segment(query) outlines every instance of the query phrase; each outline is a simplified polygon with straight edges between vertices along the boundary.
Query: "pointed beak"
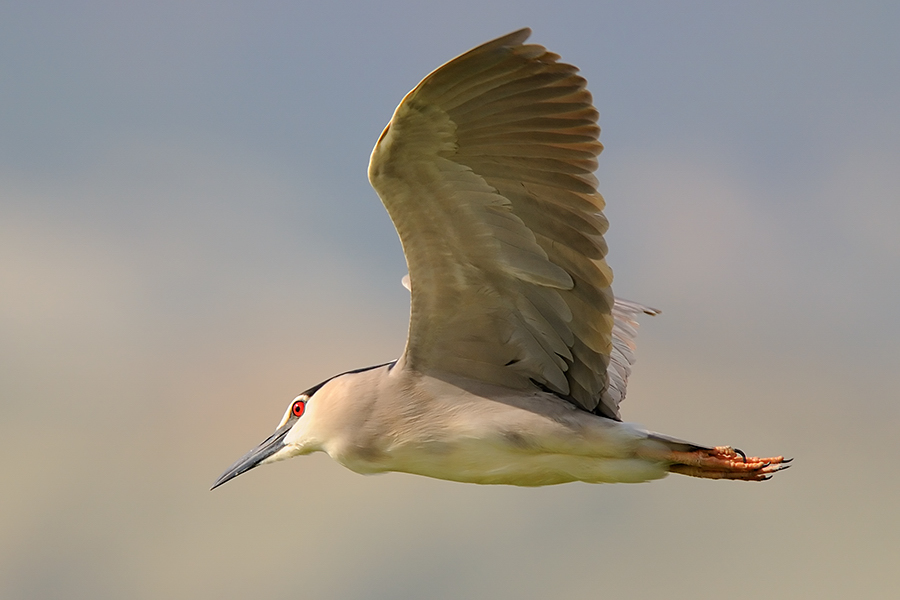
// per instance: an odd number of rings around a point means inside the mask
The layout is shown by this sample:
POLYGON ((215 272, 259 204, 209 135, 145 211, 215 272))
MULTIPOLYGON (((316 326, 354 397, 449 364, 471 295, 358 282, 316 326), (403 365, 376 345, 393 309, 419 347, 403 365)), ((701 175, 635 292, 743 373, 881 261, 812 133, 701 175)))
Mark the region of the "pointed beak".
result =
POLYGON ((284 439, 293 424, 291 422, 280 427, 268 438, 258 446, 237 461, 222 474, 216 481, 210 489, 212 490, 240 475, 264 463, 268 459, 284 448, 284 439))

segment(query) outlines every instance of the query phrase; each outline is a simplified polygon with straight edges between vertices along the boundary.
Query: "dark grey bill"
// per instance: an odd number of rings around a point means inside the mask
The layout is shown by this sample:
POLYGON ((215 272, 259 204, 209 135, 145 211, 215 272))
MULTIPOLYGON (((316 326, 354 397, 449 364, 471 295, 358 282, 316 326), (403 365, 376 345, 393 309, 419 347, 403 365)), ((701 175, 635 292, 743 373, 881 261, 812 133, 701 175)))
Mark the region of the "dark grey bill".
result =
POLYGON ((222 474, 216 481, 210 489, 212 490, 238 476, 252 469, 257 466, 263 461, 278 451, 283 447, 283 440, 295 420, 293 420, 278 429, 268 438, 258 446, 237 461, 222 474))

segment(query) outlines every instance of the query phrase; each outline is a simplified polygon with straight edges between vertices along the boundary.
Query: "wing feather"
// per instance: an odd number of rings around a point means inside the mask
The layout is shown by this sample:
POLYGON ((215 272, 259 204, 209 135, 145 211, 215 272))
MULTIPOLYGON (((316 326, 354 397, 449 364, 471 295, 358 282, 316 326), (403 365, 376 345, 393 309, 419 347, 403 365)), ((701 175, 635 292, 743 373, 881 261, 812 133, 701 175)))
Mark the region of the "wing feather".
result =
POLYGON ((411 294, 410 327, 406 350, 397 365, 432 374, 448 373, 521 389, 536 385, 553 391, 584 409, 616 419, 633 358, 634 316, 643 306, 615 303, 611 290, 612 273, 606 263, 604 202, 593 174, 600 151, 598 117, 585 83, 574 66, 558 62, 559 57, 538 45, 524 43, 531 31, 523 29, 473 49, 432 72, 402 100, 372 153, 368 175, 397 228, 408 263, 411 294))

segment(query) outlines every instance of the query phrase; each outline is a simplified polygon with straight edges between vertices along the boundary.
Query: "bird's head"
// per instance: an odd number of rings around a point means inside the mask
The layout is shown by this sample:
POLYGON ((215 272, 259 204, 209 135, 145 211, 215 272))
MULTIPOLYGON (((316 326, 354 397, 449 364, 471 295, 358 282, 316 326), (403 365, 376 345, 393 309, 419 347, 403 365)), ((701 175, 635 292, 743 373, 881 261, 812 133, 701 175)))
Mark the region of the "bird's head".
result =
POLYGON ((237 461, 218 478, 211 489, 215 488, 238 476, 260 465, 281 461, 302 454, 307 454, 316 450, 309 442, 308 427, 311 420, 308 409, 312 398, 320 385, 298 396, 290 403, 280 423, 274 432, 264 441, 237 461))
POLYGON ((269 437, 226 470, 215 482, 212 489, 260 465, 276 462, 297 456, 323 450, 335 457, 333 451, 349 428, 349 424, 355 422, 353 415, 357 408, 366 413, 366 399, 371 400, 373 390, 378 390, 378 381, 387 375, 395 361, 345 372, 330 378, 298 395, 289 405, 279 425, 269 437))

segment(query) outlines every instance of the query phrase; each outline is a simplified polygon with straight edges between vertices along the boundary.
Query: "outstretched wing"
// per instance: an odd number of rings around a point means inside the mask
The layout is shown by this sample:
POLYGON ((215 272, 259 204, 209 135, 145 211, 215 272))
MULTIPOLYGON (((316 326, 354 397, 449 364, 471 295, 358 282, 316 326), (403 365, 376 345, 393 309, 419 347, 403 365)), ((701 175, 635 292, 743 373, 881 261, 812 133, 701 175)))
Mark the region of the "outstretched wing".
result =
MULTIPOLYGON (((536 384, 567 398, 581 408, 615 418, 632 358, 627 346, 630 333, 614 336, 614 301, 611 290, 612 273, 606 263, 604 203, 592 174, 600 151, 598 117, 584 80, 575 69, 538 45, 523 44, 531 30, 523 29, 475 48, 435 70, 403 99, 373 150, 368 175, 388 211, 400 237, 408 263, 412 297, 409 337, 399 364, 421 372, 454 374, 491 383, 523 389, 536 384), (608 371, 612 357, 615 384, 623 389, 610 389, 608 371)), ((626 327, 634 313, 627 310, 615 314, 626 327)))

